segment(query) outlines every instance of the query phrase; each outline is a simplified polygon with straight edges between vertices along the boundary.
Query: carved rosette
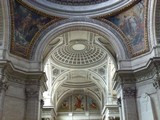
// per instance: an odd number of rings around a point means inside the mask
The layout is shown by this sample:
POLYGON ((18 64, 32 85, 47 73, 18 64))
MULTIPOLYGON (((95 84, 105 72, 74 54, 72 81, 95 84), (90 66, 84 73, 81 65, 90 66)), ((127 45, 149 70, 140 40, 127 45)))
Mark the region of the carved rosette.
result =
POLYGON ((7 82, 0 81, 0 92, 1 94, 2 90, 6 91, 8 89, 8 85, 7 82))
POLYGON ((25 90, 26 98, 36 98, 40 95, 39 94, 38 90, 36 90, 32 88, 26 88, 25 90))
POLYGON ((135 97, 136 95, 136 90, 137 89, 128 87, 123 89, 123 94, 124 98, 129 97, 135 97))

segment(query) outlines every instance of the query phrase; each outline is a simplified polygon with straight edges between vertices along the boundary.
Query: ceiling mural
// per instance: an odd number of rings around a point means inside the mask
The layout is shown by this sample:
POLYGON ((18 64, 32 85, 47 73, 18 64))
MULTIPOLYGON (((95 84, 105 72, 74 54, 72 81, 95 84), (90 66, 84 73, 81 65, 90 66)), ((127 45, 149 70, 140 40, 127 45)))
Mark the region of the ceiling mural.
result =
MULTIPOLYGON (((79 5, 91 5, 91 4, 98 4, 98 3, 105 2, 105 1, 109 1, 109 0, 46 0, 50 2, 53 2, 58 4, 63 4, 63 5, 77 5, 78 7, 79 5)), ((114 0, 112 0, 113 2, 114 0)), ((111 1, 111 0, 110 0, 111 1)))
POLYGON ((11 45, 10 52, 14 54, 28 59, 30 55, 31 49, 32 48, 36 38, 40 33, 40 32, 51 24, 57 21, 60 18, 48 16, 44 14, 37 11, 22 3, 18 0, 10 0, 11 12, 11 33, 11 45))
MULTIPOLYGON (((122 30, 125 36, 126 36, 129 41, 129 45, 131 49, 130 50, 132 55, 130 56, 134 57, 138 55, 142 54, 148 51, 149 49, 148 41, 147 30, 147 4, 147 0, 143 0, 128 10, 123 12, 122 13, 115 16, 107 17, 97 18, 101 20, 104 19, 105 19, 110 21, 120 28, 121 32, 122 30)), ((128 44, 127 45, 128 47, 128 44)))

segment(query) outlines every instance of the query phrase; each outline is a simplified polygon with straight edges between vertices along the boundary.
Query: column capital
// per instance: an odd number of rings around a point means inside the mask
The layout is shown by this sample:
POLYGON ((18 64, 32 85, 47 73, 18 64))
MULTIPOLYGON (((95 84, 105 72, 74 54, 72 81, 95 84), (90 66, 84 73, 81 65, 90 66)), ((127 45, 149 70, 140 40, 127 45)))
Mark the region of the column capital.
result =
POLYGON ((39 95, 39 91, 37 89, 31 88, 26 88, 25 91, 26 97, 29 98, 37 98, 39 95))
POLYGON ((136 89, 131 87, 124 87, 123 90, 123 96, 124 98, 129 97, 135 97, 136 95, 136 89))
POLYGON ((5 92, 8 88, 8 83, 6 82, 0 81, 0 93, 1 93, 3 89, 5 92))

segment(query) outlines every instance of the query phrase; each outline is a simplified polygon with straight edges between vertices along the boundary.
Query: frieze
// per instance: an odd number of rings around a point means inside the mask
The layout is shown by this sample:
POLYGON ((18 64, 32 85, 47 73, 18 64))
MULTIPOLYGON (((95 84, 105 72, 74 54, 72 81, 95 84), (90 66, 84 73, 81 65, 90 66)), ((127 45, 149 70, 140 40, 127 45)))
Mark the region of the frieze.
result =
POLYGON ((160 75, 160 64, 159 59, 158 61, 155 57, 155 59, 152 59, 150 65, 147 67, 148 68, 141 71, 136 72, 135 74, 137 82, 144 81, 145 80, 154 79, 154 77, 156 77, 159 73, 160 75))
POLYGON ((135 74, 136 78, 137 83, 138 82, 148 80, 153 78, 156 74, 156 68, 151 68, 153 69, 147 70, 144 72, 139 72, 135 74))

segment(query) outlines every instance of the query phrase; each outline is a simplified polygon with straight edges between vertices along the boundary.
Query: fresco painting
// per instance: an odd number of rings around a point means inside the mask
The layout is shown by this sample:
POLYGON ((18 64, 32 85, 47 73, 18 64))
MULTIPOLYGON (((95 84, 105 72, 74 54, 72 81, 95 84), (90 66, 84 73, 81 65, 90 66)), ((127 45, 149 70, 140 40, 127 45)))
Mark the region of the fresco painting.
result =
POLYGON ((38 14, 34 12, 29 10, 25 7, 20 4, 20 3, 15 0, 14 0, 14 4, 13 9, 14 7, 14 14, 13 12, 14 18, 14 39, 15 43, 23 46, 27 46, 31 42, 33 38, 39 30, 41 30, 47 23, 51 21, 51 18, 48 18, 44 16, 38 14))
POLYGON ((87 100, 88 104, 87 102, 89 109, 89 111, 98 111, 98 106, 95 100, 90 97, 88 97, 88 102, 87 100))
POLYGON ((130 41, 130 42, 132 49, 133 54, 141 51, 145 49, 144 31, 145 26, 144 25, 144 13, 145 15, 144 11, 145 9, 144 2, 143 0, 136 5, 126 12, 124 12, 116 16, 110 17, 108 20, 112 22, 119 27, 128 38, 130 41))
POLYGON ((92 97, 88 96, 85 95, 80 93, 78 95, 77 93, 72 95, 71 95, 66 98, 60 103, 59 107, 58 112, 76 112, 74 113, 81 112, 87 112, 85 111, 94 112, 99 112, 99 107, 97 103, 92 97))
POLYGON ((59 110, 61 112, 69 112, 69 97, 65 99, 62 103, 59 110))
POLYGON ((83 112, 85 107, 84 101, 85 99, 83 95, 79 94, 73 96, 74 102, 73 106, 74 104, 74 111, 79 112, 83 112))

